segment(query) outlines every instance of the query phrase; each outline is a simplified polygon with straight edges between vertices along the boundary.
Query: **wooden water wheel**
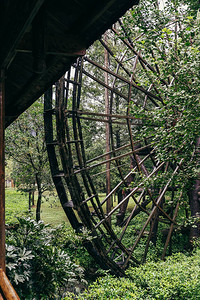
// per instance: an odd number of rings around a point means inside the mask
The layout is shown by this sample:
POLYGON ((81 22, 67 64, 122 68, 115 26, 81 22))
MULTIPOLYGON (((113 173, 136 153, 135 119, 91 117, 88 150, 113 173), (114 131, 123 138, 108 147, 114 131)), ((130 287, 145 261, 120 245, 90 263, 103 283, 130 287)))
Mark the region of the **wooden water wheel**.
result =
POLYGON ((156 108, 164 107, 164 102, 154 81, 158 78, 161 85, 168 86, 173 84, 175 78, 161 79, 158 67, 150 65, 127 34, 120 20, 117 30, 115 25, 98 43, 100 54, 95 57, 96 49, 94 45, 88 53, 86 57, 80 58, 52 89, 45 94, 45 108, 44 115, 45 121, 46 141, 53 179, 62 205, 73 228, 78 232, 87 229, 90 238, 85 240, 85 245, 89 252, 103 268, 111 269, 114 274, 122 275, 129 264, 138 265, 146 259, 148 252, 156 243, 158 232, 165 231, 166 235, 162 239, 162 258, 165 257, 174 229, 177 228, 177 218, 183 194, 182 190, 183 184, 177 187, 173 180, 182 168, 184 160, 178 158, 176 162, 158 158, 157 153, 157 146, 159 141, 156 141, 154 132, 159 129, 155 122, 147 122, 136 115, 134 109, 142 110, 147 113, 156 108), (137 137, 138 132, 142 131, 145 126, 152 126, 152 135, 137 137), (148 78, 147 83, 142 85, 137 79, 136 74, 137 70, 144 72, 144 77, 148 78), (107 41, 108 36, 112 41, 117 35, 119 39, 110 45, 107 41), (168 173, 167 177, 159 183, 159 178, 168 173), (124 36, 119 34, 119 27, 124 36), (154 184, 157 177, 157 185, 154 184))

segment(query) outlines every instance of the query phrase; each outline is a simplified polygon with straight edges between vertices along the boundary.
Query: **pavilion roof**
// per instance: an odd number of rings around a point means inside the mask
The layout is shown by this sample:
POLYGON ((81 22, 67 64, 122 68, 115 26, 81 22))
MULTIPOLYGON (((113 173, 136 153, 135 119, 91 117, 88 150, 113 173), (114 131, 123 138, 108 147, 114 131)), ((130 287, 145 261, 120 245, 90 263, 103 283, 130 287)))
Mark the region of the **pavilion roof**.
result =
POLYGON ((70 65, 76 61, 77 56, 84 55, 86 49, 97 39, 132 6, 138 3, 138 0, 101 0, 99 1, 89 0, 2 0, 0 4, 0 38, 1 42, 0 53, 0 67, 5 70, 5 93, 6 97, 5 108, 6 117, 5 121, 7 126, 13 121, 37 99, 56 81, 68 70, 70 65))

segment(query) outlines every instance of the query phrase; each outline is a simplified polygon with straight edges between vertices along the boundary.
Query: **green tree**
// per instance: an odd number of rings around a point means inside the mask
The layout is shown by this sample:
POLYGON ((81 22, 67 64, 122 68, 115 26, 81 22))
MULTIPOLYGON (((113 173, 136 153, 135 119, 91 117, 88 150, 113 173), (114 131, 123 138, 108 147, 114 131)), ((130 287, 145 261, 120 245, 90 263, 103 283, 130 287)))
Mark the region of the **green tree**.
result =
MULTIPOLYGON (((131 107, 133 115, 141 120, 141 126, 135 127, 135 138, 150 137, 152 142, 157 146, 156 158, 157 162, 167 161, 172 167, 181 164, 180 170, 173 178, 174 186, 181 188, 185 187, 183 193, 189 198, 186 205, 190 205, 191 217, 197 221, 200 215, 199 197, 198 192, 200 187, 199 174, 199 146, 200 142, 199 138, 200 132, 199 90, 200 82, 199 69, 200 53, 199 24, 197 17, 197 1, 191 1, 186 4, 185 1, 175 1, 166 1, 164 7, 159 6, 158 1, 140 1, 139 6, 130 11, 123 19, 124 27, 127 34, 125 38, 133 40, 133 48, 139 55, 140 66, 135 74, 137 85, 147 89, 151 86, 151 90, 157 98, 155 101, 148 101, 145 105, 138 102, 136 106, 133 102, 131 107)), ((162 178, 156 175, 153 183, 154 187, 160 187, 169 180, 173 173, 167 172, 161 176, 162 178)), ((196 226, 191 226, 191 237, 200 237, 200 231, 199 222, 196 222, 196 226)), ((120 38, 124 39, 124 32, 122 29, 120 38)))
POLYGON ((34 205, 34 196, 36 188, 35 183, 35 177, 33 172, 32 171, 32 167, 29 165, 22 164, 16 161, 13 162, 12 173, 12 179, 13 179, 18 190, 29 195, 29 204, 28 202, 29 208, 29 213, 31 210, 31 206, 34 205))
POLYGON ((13 159, 14 162, 13 175, 18 189, 24 192, 29 192, 34 191, 36 186, 38 196, 37 200, 36 215, 36 220, 40 221, 40 216, 42 197, 45 191, 51 191, 54 189, 50 173, 49 166, 44 137, 43 118, 43 99, 39 99, 13 123, 6 129, 6 154, 13 159))

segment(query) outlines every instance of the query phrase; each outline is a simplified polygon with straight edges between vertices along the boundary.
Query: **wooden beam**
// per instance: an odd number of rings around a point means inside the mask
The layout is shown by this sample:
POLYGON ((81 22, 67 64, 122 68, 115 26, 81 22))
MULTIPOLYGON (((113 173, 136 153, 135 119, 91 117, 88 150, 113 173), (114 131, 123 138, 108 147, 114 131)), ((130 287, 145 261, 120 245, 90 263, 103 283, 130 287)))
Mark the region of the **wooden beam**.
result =
POLYGON ((5 16, 5 20, 3 24, 2 23, 2 28, 0 34, 1 45, 0 52, 0 64, 1 68, 7 68, 15 55, 15 49, 18 43, 21 39, 33 20, 38 11, 42 4, 43 4, 44 0, 17 0, 10 2, 10 6, 7 10, 7 15, 5 16))
MULTIPOLYGON (((111 179, 110 168, 111 164, 110 160, 111 156, 109 152, 110 152, 110 137, 111 133, 110 131, 110 127, 109 120, 110 122, 110 117, 108 117, 105 119, 109 122, 105 124, 106 144, 106 154, 107 152, 106 158, 107 162, 106 163, 106 195, 110 194, 111 190, 111 179)), ((109 91, 106 87, 105 89, 105 114, 107 114, 107 116, 110 112, 110 106, 109 91)), ((107 50, 105 48, 104 50, 104 63, 106 68, 110 67, 109 66, 109 54, 107 50)), ((112 199, 113 198, 109 197, 107 202, 106 203, 106 210, 107 214, 111 211, 112 205, 112 199)), ((104 72, 104 79, 105 85, 109 86, 107 85, 109 84, 108 73, 106 72, 104 72)), ((106 35, 104 35, 106 43, 107 43, 107 33, 104 34, 106 35)), ((108 221, 111 226, 111 217, 108 221)))
POLYGON ((2 268, 5 272, 5 148, 4 134, 5 122, 5 111, 4 107, 5 107, 4 86, 4 72, 2 69, 0 72, 0 268, 2 268))
MULTIPOLYGON (((92 24, 94 24, 106 11, 110 9, 110 8, 115 2, 115 0, 106 1, 104 0, 104 2, 102 6, 102 2, 96 3, 94 1, 92 13, 90 16, 85 16, 86 19, 87 17, 87 22, 84 27, 83 25, 81 26, 79 25, 82 32, 87 31, 92 24)), ((89 11, 90 13, 91 11, 91 10, 89 11)), ((88 14, 88 10, 87 13, 88 14)))
POLYGON ((4 295, 7 300, 20 300, 20 299, 13 287, 6 275, 4 271, 0 268, 0 286, 2 291, 4 295))
POLYGON ((41 74, 45 71, 46 67, 46 16, 45 5, 43 5, 40 9, 32 23, 32 45, 33 65, 33 71, 36 73, 41 74))
MULTIPOLYGON (((50 54, 54 55, 71 56, 81 56, 85 55, 86 51, 86 44, 84 40, 80 35, 76 34, 65 33, 61 34, 61 33, 54 35, 53 33, 49 34, 50 33, 45 33, 45 49, 46 55, 50 54)), ((23 36, 23 38, 17 46, 16 50, 17 52, 26 53, 32 53, 32 34, 33 33, 29 32, 23 36)))
POLYGON ((49 67, 47 67, 43 74, 33 74, 29 81, 24 89, 20 90, 20 93, 16 96, 14 100, 6 98, 6 113, 5 128, 11 123, 23 112, 35 101, 52 85, 65 73, 66 69, 70 69, 69 68, 71 64, 76 61, 76 57, 72 57, 70 60, 68 57, 63 57, 61 61, 58 56, 52 58, 53 62, 49 62, 49 67))
POLYGON ((107 24, 105 30, 115 22, 116 22, 118 18, 122 15, 132 6, 136 4, 138 4, 139 0, 129 0, 125 1, 117 0, 109 0, 111 1, 105 0, 101 0, 103 1, 96 2, 94 1, 93 7, 88 10, 87 11, 85 15, 83 15, 78 24, 78 25, 80 29, 81 33, 86 32, 88 31, 91 26, 95 26, 96 22, 101 18, 103 19, 105 14, 110 11, 112 11, 114 7, 118 6, 118 11, 121 14, 115 13, 114 20, 113 18, 113 14, 110 19, 110 24, 107 24), (87 22, 84 21, 87 19, 87 22))

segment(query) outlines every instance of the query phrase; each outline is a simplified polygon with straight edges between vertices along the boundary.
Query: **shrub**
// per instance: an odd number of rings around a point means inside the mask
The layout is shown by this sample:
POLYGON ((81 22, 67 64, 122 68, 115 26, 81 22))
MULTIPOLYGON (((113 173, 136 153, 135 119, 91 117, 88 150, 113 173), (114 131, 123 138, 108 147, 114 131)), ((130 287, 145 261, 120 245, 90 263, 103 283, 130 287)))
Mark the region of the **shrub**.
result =
POLYGON ((84 270, 78 265, 73 262, 67 252, 59 246, 59 240, 56 247, 55 237, 58 236, 59 228, 53 229, 48 225, 46 225, 41 221, 37 223, 29 218, 18 218, 19 224, 11 230, 8 231, 7 238, 7 272, 10 279, 21 298, 22 299, 59 299, 67 291, 72 291, 76 293, 76 290, 86 285, 86 281, 84 279, 84 270))
POLYGON ((149 262, 136 268, 129 268, 126 273, 127 277, 125 278, 118 278, 107 274, 105 277, 97 279, 96 282, 90 285, 87 291, 78 296, 72 295, 65 297, 65 300, 74 299, 80 300, 91 299, 97 300, 110 299, 143 299, 181 300, 190 299, 195 300, 200 299, 200 250, 198 250, 192 255, 188 256, 182 253, 178 253, 169 258, 165 261, 155 262, 149 262))
MULTIPOLYGON (((87 299, 95 300, 99 299, 103 300, 110 299, 120 300, 121 299, 139 299, 138 295, 142 296, 142 290, 136 286, 136 284, 131 280, 127 278, 126 279, 122 278, 117 278, 113 276, 109 275, 105 276, 107 277, 97 279, 97 280, 94 284, 90 285, 89 291, 84 293, 76 298, 80 300, 87 299)), ((66 297, 65 300, 67 299, 66 297)))
POLYGON ((61 224, 54 229, 53 239, 54 238, 53 244, 60 248, 65 250, 69 255, 73 261, 77 264, 82 266, 87 274, 87 276, 89 275, 91 269, 98 269, 99 267, 83 245, 85 241, 92 238, 88 233, 87 231, 77 234, 75 232, 71 227, 67 226, 65 224, 61 224))
POLYGON ((200 251, 198 250, 194 255, 190 256, 185 255, 181 253, 178 253, 170 257, 164 262, 163 261, 158 263, 152 262, 147 263, 144 265, 134 269, 132 268, 127 271, 127 273, 137 286, 141 287, 145 291, 144 298, 150 296, 150 299, 171 299, 169 300, 176 299, 200 299, 200 261, 199 263, 200 255, 200 251))

